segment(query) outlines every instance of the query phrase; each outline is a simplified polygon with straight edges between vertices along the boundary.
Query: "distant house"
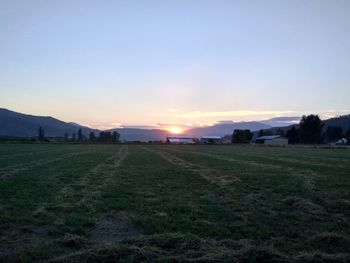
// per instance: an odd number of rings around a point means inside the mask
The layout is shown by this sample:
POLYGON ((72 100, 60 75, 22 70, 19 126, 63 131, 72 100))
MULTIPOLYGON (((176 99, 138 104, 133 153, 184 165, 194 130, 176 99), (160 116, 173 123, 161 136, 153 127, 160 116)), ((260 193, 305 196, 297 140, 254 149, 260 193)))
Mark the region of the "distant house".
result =
POLYGON ((339 145, 346 145, 348 142, 349 141, 345 138, 343 138, 339 140, 334 144, 339 145))
POLYGON ((223 142, 223 138, 220 136, 203 136, 200 138, 200 142, 204 144, 222 144, 223 142))
POLYGON ((279 135, 273 135, 269 136, 262 136, 255 139, 255 144, 259 144, 270 145, 279 146, 288 145, 288 139, 279 135))
POLYGON ((183 135, 168 135, 166 141, 167 143, 176 144, 195 144, 196 142, 194 138, 183 135))

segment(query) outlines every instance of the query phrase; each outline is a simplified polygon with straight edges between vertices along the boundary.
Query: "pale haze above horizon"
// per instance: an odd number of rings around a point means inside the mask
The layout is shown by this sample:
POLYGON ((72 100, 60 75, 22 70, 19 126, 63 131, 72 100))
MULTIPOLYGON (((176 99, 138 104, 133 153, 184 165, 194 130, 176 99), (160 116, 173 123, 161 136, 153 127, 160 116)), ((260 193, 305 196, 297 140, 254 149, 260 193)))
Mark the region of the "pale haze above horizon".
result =
POLYGON ((49 115, 67 121, 72 121, 98 128, 109 128, 124 125, 201 125, 226 120, 240 121, 261 120, 278 116, 300 116, 304 114, 314 113, 327 117, 350 113, 350 0, 326 0, 207 1, 203 0, 171 1, 164 0, 134 1, 101 1, 77 0, 71 1, 1 0, 0 8, 0 107, 35 115, 49 115))

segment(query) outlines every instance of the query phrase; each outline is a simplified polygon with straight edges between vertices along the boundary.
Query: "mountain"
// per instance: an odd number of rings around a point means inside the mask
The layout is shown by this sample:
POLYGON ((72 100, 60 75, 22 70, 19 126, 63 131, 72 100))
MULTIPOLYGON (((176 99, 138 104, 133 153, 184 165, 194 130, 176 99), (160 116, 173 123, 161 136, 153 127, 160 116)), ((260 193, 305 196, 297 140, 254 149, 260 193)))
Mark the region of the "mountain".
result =
POLYGON ((132 141, 150 141, 165 140, 169 132, 165 130, 157 129, 149 129, 129 128, 119 128, 117 129, 112 129, 108 131, 112 131, 110 132, 116 131, 120 134, 120 138, 121 140, 132 141))
POLYGON ((86 136, 92 131, 96 133, 100 131, 86 127, 75 124, 64 122, 55 118, 47 116, 37 116, 24 114, 12 111, 6 109, 0 108, 0 136, 28 137, 32 137, 37 135, 39 126, 43 127, 45 131, 45 136, 50 137, 63 137, 66 132, 70 135, 77 132, 80 127, 86 136))
POLYGON ((349 115, 345 115, 333 118, 328 119, 323 121, 324 125, 325 123, 325 128, 329 126, 337 126, 342 128, 345 133, 349 128, 350 130, 350 113, 349 115))
POLYGON ((252 131, 254 131, 262 129, 268 129, 272 126, 258 122, 252 121, 250 122, 233 122, 229 123, 225 122, 223 123, 219 123, 215 125, 207 127, 201 127, 190 129, 184 132, 188 135, 194 137, 209 136, 213 135, 218 136, 223 136, 232 134, 235 129, 248 129, 252 131))

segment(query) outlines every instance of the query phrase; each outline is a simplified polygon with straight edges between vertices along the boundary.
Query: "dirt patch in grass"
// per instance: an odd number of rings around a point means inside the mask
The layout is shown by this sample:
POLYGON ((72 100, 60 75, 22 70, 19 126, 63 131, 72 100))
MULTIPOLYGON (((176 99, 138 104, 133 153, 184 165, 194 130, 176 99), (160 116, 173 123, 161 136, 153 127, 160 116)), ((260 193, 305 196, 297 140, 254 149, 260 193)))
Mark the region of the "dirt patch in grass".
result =
POLYGON ((119 213, 115 216, 104 217, 98 220, 93 228, 87 231, 88 240, 94 243, 105 244, 109 244, 116 243, 129 238, 137 236, 141 234, 141 229, 133 225, 131 221, 125 213, 119 213))

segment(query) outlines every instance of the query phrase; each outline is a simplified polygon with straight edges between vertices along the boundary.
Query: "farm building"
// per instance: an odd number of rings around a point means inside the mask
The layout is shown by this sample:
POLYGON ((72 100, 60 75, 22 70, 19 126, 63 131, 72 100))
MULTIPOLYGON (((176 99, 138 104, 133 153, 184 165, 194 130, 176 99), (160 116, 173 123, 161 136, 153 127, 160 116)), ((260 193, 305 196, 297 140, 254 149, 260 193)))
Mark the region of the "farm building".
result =
POLYGON ((346 145, 348 142, 349 141, 345 138, 343 138, 339 140, 334 144, 339 145, 346 145))
POLYGON ((204 144, 219 144, 223 143, 223 138, 220 136, 203 136, 200 138, 200 142, 204 144))
POLYGON ((288 139, 279 135, 274 135, 270 136, 263 136, 256 138, 255 142, 256 144, 273 145, 279 146, 288 145, 288 139))
POLYGON ((166 142, 168 143, 175 144, 192 144, 196 143, 195 139, 187 136, 183 136, 179 135, 175 136, 176 135, 170 135, 172 136, 167 136, 166 142))

